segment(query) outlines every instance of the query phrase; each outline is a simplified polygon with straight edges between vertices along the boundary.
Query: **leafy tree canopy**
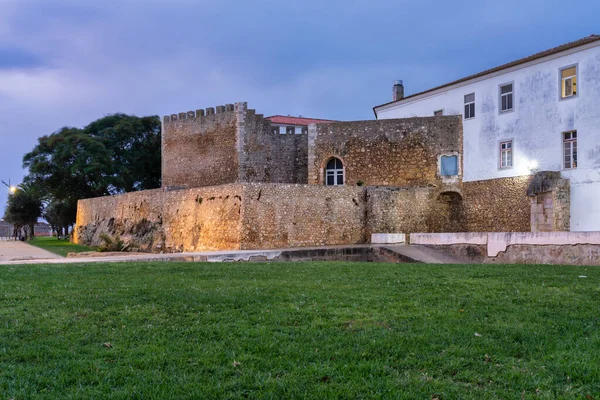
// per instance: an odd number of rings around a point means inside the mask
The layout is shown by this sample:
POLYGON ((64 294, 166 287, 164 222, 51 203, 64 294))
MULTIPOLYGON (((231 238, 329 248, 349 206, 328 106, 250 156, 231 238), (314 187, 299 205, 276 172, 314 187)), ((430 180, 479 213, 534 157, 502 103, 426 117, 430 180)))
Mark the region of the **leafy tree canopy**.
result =
POLYGON ((82 129, 66 127, 52 134, 40 137, 37 144, 32 151, 24 155, 23 166, 30 171, 24 180, 39 188, 46 202, 60 208, 61 216, 67 215, 71 226, 75 221, 77 199, 96 197, 119 193, 160 187, 161 164, 160 160, 161 154, 160 119, 155 116, 141 118, 122 114, 114 114, 98 119, 82 129))

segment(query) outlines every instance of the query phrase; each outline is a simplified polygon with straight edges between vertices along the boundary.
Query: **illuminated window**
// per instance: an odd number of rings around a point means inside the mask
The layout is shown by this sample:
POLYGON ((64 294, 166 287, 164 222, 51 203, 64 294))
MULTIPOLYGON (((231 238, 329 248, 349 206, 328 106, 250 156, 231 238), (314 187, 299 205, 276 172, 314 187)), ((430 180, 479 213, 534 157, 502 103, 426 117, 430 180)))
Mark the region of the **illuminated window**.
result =
POLYGON ((577 131, 563 132, 563 153, 564 169, 573 169, 577 168, 577 131))
POLYGON ((568 98, 577 95, 577 66, 573 66, 565 68, 560 70, 561 76, 561 98, 568 98))
POLYGON ((475 117, 475 95, 476 94, 473 93, 466 95, 464 97, 464 119, 471 119, 475 117))
POLYGON ((500 95, 500 111, 503 112, 513 111, 513 83, 508 84, 502 85, 499 87, 500 95))
POLYGON ((513 149, 512 140, 508 141, 500 142, 500 168, 511 168, 513 165, 513 149))
POLYGON ((434 111, 434 116, 443 116, 443 109, 441 110, 434 111))
POLYGON ((341 160, 337 158, 332 158, 327 164, 326 169, 325 184, 329 186, 340 185, 344 185, 344 174, 343 165, 341 160))

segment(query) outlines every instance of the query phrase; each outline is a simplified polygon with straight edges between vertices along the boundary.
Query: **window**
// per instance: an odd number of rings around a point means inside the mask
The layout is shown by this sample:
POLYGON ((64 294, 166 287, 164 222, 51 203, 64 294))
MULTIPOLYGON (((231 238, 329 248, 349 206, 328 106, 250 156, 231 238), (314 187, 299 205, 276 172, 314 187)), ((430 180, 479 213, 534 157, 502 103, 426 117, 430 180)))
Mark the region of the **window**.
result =
POLYGON ((499 89, 500 93, 500 112, 507 112, 513 110, 513 83, 508 83, 510 84, 501 85, 499 89))
POLYGON ((302 132, 302 127, 300 126, 296 126, 295 129, 295 134, 301 134, 302 132))
POLYGON ((294 126, 287 126, 286 129, 286 133, 289 134, 294 134, 295 128, 294 126))
POLYGON ((565 68, 560 70, 561 76, 561 99, 572 97, 577 95, 577 66, 573 66, 565 68))
POLYGON ((273 134, 279 134, 280 132, 280 131, 279 127, 273 127, 272 130, 273 134))
POLYGON ((333 185, 344 185, 344 174, 343 165, 340 159, 333 157, 327 164, 326 169, 325 184, 330 186, 333 185))
POLYGON ((572 131, 568 132, 563 132, 563 153, 564 169, 573 169, 577 168, 577 131, 572 131))
POLYGON ((303 127, 301 133, 304 134, 308 134, 308 127, 303 127))
POLYGON ((500 143, 500 168, 512 168, 513 164, 513 149, 512 140, 508 141, 504 141, 500 143))
POLYGON ((287 133, 286 128, 287 127, 281 126, 277 129, 279 129, 279 133, 281 134, 285 134, 287 133))
POLYGON ((443 116, 443 109, 435 111, 434 112, 434 116, 443 116))
POLYGON ((471 119, 475 117, 475 95, 476 94, 473 93, 466 95, 464 97, 464 119, 471 119))
POLYGON ((440 173, 442 177, 454 176, 458 176, 458 156, 454 155, 449 156, 441 156, 440 161, 440 173))

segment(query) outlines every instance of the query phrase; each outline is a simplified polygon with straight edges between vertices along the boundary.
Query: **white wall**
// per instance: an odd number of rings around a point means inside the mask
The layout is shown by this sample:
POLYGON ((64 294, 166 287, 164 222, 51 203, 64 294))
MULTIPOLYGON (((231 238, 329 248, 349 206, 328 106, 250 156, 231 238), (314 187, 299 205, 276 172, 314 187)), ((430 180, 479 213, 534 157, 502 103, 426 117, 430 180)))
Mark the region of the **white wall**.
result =
POLYGON ((600 230, 600 43, 596 43, 569 54, 550 57, 484 77, 400 102, 377 108, 378 119, 401 118, 416 116, 432 116, 435 110, 444 109, 444 115, 462 114, 464 107, 464 95, 475 92, 476 101, 476 118, 464 121, 464 159, 463 181, 471 181, 516 176, 528 174, 531 161, 536 160, 540 170, 562 171, 563 177, 571 179, 571 231, 600 230), (576 170, 562 170, 562 131, 577 130, 578 164, 576 170), (578 64, 577 97, 561 100, 559 72, 562 67, 578 64), (514 81, 514 112, 499 114, 499 85, 514 81), (513 139, 513 169, 499 169, 499 142, 513 139))

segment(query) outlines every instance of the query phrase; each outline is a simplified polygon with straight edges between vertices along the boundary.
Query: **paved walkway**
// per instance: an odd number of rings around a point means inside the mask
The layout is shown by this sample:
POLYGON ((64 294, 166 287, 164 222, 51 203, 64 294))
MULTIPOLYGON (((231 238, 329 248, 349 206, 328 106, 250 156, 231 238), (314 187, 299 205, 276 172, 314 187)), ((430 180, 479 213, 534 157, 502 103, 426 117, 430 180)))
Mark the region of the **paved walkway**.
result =
MULTIPOLYGON (((259 261, 279 260, 310 259, 312 252, 327 251, 331 256, 333 252, 339 255, 348 254, 350 250, 359 251, 373 247, 382 247, 402 255, 415 262, 430 263, 442 263, 446 264, 463 263, 459 259, 424 246, 406 245, 374 245, 366 244, 282 249, 264 250, 238 250, 157 254, 130 254, 126 253, 103 256, 64 258, 21 242, 0 242, 0 265, 23 264, 61 264, 84 263, 113 262, 140 262, 163 261, 198 262, 259 261)), ((316 260, 323 254, 312 254, 316 260)))
POLYGON ((389 245, 381 246, 386 248, 418 262, 433 264, 464 264, 465 261, 450 255, 422 245, 410 245, 400 244, 398 245, 389 245))
POLYGON ((54 259, 64 260, 64 258, 58 255, 23 242, 17 241, 0 241, 0 262, 20 261, 39 260, 56 260, 54 259))

